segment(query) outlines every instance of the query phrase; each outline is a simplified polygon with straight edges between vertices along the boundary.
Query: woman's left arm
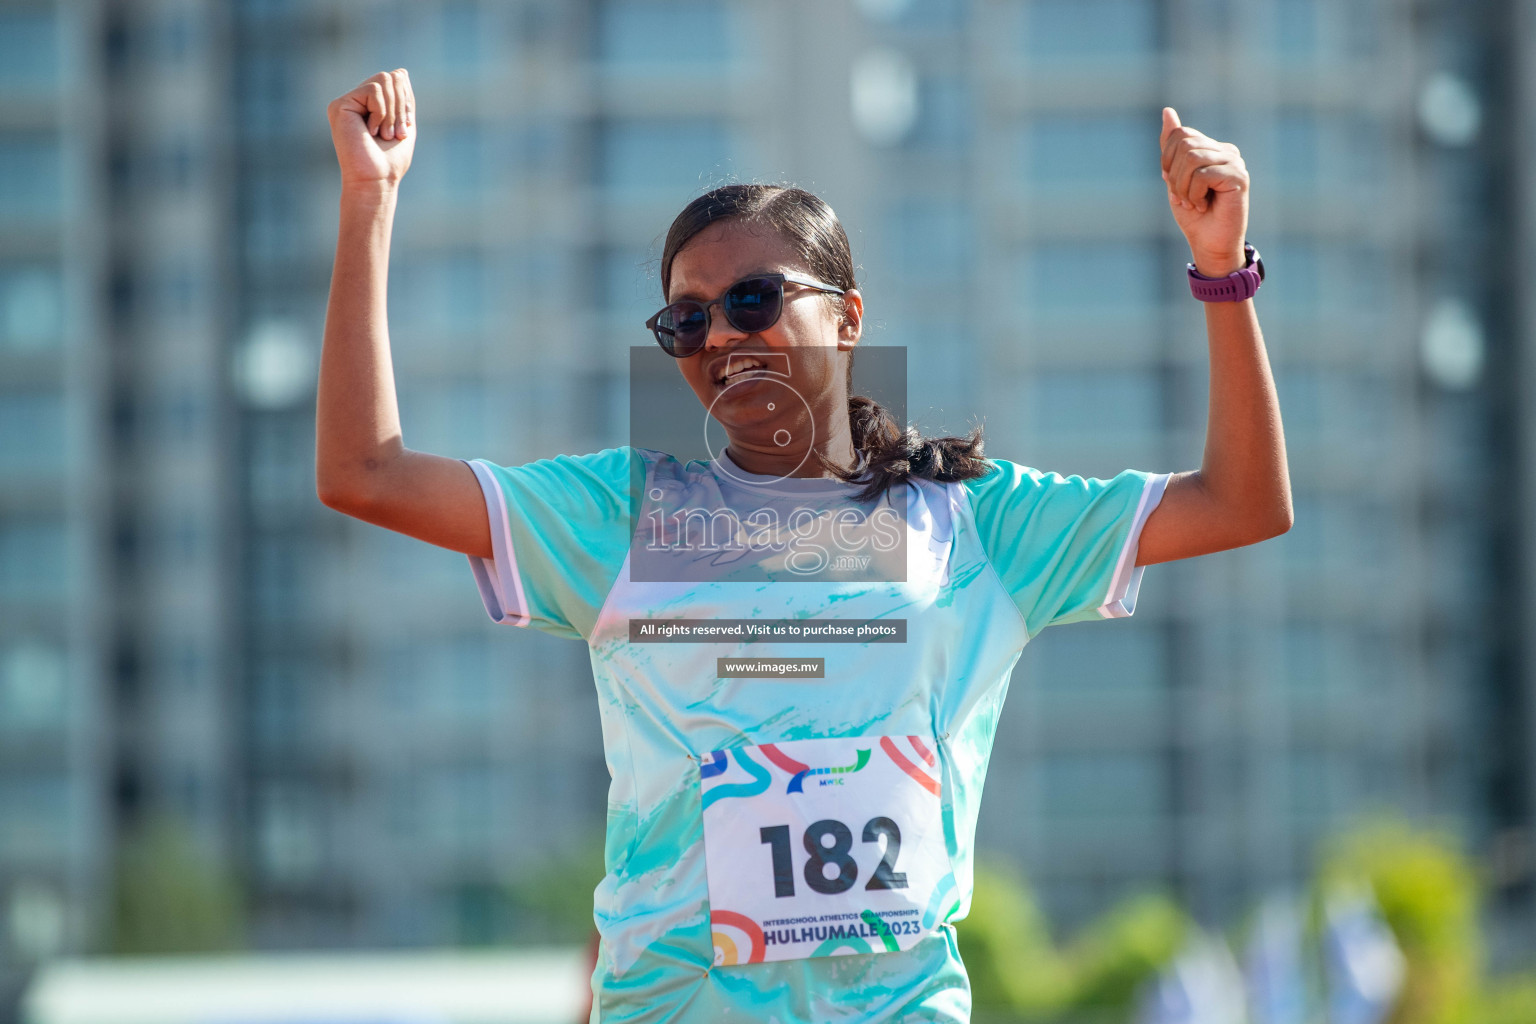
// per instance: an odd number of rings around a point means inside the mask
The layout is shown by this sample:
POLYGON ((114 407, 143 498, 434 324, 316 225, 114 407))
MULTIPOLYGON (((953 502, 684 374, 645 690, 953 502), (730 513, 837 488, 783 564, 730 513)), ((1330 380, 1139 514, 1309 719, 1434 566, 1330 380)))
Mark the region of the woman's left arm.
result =
MULTIPOLYGON (((1210 387, 1206 443, 1200 470, 1175 474, 1141 532, 1136 561, 1138 566, 1186 558, 1255 543, 1287 532, 1293 521, 1289 475, 1278 400, 1253 302, 1252 298, 1238 302, 1204 303, 1210 354, 1210 387)), ((1248 207, 1249 176, 1237 148, 1181 125, 1173 108, 1164 108, 1161 137, 1163 170, 1171 211, 1189 243, 1197 271, 1208 277, 1223 277, 1243 266, 1248 207)))

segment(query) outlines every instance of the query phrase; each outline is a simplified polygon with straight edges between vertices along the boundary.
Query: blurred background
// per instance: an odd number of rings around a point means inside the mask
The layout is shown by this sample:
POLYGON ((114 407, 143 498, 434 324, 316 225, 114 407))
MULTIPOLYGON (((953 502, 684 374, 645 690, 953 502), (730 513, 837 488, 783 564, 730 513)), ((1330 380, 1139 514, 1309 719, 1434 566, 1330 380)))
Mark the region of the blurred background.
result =
POLYGON ((386 1020, 575 1019, 600 857, 606 782, 587 652, 577 644, 489 623, 463 557, 349 520, 320 506, 313 487, 313 397, 340 191, 324 106, 378 69, 409 68, 419 103, 416 160, 402 187, 391 262, 390 325, 407 445, 506 464, 627 443, 629 346, 650 343, 640 323, 661 304, 655 261, 669 221, 694 194, 728 180, 793 180, 831 202, 850 233, 866 298, 866 343, 908 347, 911 418, 928 433, 984 424, 989 455, 1069 473, 1196 467, 1205 420, 1206 340, 1158 172, 1159 107, 1242 150, 1253 176, 1251 231, 1270 275, 1257 301, 1281 391, 1295 491, 1296 528, 1265 545, 1148 570, 1134 620, 1048 631, 1022 655, 997 741, 978 838, 986 862, 971 923, 961 925, 981 1009, 1002 1019, 1153 1020, 1184 964, 1247 974, 1254 1021, 1536 1021, 1536 787, 1536 441, 1532 242, 1536 240, 1536 2, 1470 0, 7 0, 0 2, 0 1020, 119 1021, 135 986, 300 991, 303 971, 345 961, 365 988, 418 971, 461 993, 475 987, 453 971, 559 980, 573 994, 538 1018, 400 1007, 386 1020), (1358 920, 1377 969, 1375 1017, 1341 1011, 1328 934, 1339 920, 1358 920), (1260 1009, 1264 921, 1281 921, 1269 973, 1293 951, 1292 1001, 1260 1009))

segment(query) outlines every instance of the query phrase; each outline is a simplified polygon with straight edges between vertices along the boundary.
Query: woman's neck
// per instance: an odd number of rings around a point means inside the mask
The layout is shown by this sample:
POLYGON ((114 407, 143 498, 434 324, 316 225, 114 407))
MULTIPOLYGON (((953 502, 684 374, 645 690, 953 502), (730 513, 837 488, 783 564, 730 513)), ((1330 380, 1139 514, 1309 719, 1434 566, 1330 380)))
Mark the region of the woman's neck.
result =
MULTIPOLYGON (((822 464, 805 447, 795 446, 779 447, 770 440, 766 442, 730 436, 728 452, 732 461, 747 473, 777 477, 831 477, 822 464)), ((814 446, 815 450, 833 466, 851 472, 859 463, 859 454, 854 448, 848 422, 845 417, 840 425, 831 427, 824 440, 814 446)))

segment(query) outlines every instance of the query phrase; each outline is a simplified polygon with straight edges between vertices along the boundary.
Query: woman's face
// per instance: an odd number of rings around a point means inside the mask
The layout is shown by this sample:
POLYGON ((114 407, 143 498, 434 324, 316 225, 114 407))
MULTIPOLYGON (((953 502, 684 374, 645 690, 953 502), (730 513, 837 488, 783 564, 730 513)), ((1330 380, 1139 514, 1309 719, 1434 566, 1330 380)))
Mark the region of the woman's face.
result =
MULTIPOLYGON (((681 372, 707 411, 724 426, 733 446, 775 454, 803 451, 810 440, 847 415, 846 362, 861 333, 862 300, 856 290, 845 294, 846 324, 826 293, 786 283, 784 308, 777 322, 761 333, 747 334, 730 325, 718 304, 710 308, 709 332, 703 350, 677 361, 681 372)), ((754 274, 793 271, 815 277, 793 247, 773 228, 727 221, 713 223, 690 240, 673 258, 668 302, 691 299, 706 303, 716 301, 734 283, 754 274)))

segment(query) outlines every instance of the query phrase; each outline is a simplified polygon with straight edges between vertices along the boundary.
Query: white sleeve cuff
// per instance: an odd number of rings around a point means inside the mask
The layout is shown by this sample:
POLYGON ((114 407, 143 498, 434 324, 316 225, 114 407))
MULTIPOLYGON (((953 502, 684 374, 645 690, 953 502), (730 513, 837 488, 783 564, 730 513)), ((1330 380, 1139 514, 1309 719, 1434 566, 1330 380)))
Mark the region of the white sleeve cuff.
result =
POLYGON ((1131 616, 1134 610, 1144 567, 1135 565, 1136 556, 1140 535, 1147 519, 1160 502, 1170 478, 1170 474, 1156 474, 1149 477, 1143 489, 1130 531, 1120 553, 1105 601, 1097 610, 1099 615, 1105 618, 1118 618, 1131 616))
POLYGON ((480 483, 486 504, 494 558, 489 560, 472 555, 468 557, 485 608, 493 622, 518 626, 528 626, 530 617, 513 549, 505 498, 490 468, 479 460, 462 460, 471 468, 480 483))

